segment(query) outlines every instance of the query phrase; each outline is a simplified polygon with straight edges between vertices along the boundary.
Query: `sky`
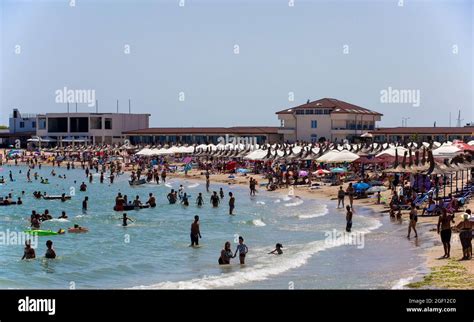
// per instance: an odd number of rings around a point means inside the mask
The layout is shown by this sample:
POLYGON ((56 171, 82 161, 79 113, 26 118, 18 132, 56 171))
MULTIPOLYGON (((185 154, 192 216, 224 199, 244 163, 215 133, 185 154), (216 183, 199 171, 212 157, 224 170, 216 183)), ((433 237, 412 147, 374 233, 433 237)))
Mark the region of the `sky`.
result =
MULTIPOLYGON (((8 124, 8 118, 14 107, 25 113, 67 112, 67 105, 56 100, 57 89, 85 90, 94 91, 100 112, 115 112, 118 98, 120 112, 128 112, 128 99, 133 113, 151 113, 150 126, 161 127, 212 126, 278 126, 277 111, 326 97, 335 98, 385 114, 378 126, 401 126, 404 117, 408 126, 447 126, 456 126, 459 109, 463 125, 474 120, 474 51, 474 0, 182 0, 0 0, 0 124, 8 124), (381 92, 390 88, 419 94, 419 105, 412 100, 400 103, 395 100, 383 101, 381 92)), ((78 112, 95 112, 97 108, 80 102, 78 112)))

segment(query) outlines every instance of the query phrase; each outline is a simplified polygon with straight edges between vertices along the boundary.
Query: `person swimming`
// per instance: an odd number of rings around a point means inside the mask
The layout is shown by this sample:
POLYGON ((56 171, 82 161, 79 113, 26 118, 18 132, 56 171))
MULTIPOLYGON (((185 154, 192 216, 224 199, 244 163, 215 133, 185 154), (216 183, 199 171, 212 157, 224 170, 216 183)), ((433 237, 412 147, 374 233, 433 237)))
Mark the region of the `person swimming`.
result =
POLYGON ((282 247, 283 249, 283 247, 281 243, 277 243, 275 247, 275 251, 274 249, 273 251, 268 253, 269 254, 275 254, 279 255, 283 254, 282 247))
POLYGON ((50 240, 49 240, 46 242, 47 250, 45 254, 45 258, 50 259, 54 259, 56 258, 56 254, 53 248, 52 249, 53 242, 50 240))
POLYGON ((27 259, 35 259, 36 255, 35 256, 35 251, 31 246, 31 240, 28 240, 25 244, 24 254, 22 258, 22 260, 27 259))
POLYGON ((128 225, 127 222, 128 221, 134 222, 131 218, 127 217, 127 214, 125 213, 123 213, 123 217, 122 219, 123 221, 122 226, 124 226, 124 227, 128 225))
POLYGON ((85 192, 87 190, 87 186, 83 181, 82 184, 80 186, 80 190, 81 192, 85 192))
POLYGON ((196 199, 196 203, 198 207, 201 207, 203 204, 203 200, 202 193, 199 193, 197 198, 196 199))
POLYGON ((67 216, 65 211, 62 211, 62 214, 57 218, 60 219, 66 219, 69 217, 67 216))
POLYGON ((83 233, 88 232, 88 229, 84 227, 82 227, 77 224, 75 224, 73 228, 69 228, 68 231, 70 233, 83 233))

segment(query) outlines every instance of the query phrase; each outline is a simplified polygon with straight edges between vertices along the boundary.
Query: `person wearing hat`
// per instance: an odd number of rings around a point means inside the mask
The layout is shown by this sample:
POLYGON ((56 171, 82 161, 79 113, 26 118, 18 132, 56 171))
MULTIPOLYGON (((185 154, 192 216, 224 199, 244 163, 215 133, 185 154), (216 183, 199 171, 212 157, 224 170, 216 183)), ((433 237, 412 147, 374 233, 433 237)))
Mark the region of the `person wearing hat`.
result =
POLYGON ((470 220, 469 222, 470 216, 468 213, 464 213, 463 215, 462 213, 463 221, 458 224, 457 227, 460 231, 459 232, 459 237, 462 245, 463 251, 463 255, 462 260, 466 260, 471 259, 472 255, 472 226, 473 224, 470 220))

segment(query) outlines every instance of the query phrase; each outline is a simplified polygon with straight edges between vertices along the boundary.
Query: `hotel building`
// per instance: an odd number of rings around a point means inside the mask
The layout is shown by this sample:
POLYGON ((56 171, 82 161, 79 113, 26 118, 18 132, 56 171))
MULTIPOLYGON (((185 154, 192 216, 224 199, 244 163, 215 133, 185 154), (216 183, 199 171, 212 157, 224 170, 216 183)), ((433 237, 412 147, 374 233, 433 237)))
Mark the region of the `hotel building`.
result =
POLYGON ((320 140, 339 141, 346 139, 350 141, 368 131, 374 130, 376 126, 376 122, 380 121, 382 114, 365 108, 332 98, 325 98, 283 110, 276 113, 281 123, 278 133, 282 134, 284 141, 292 142, 299 141, 316 142, 320 140))

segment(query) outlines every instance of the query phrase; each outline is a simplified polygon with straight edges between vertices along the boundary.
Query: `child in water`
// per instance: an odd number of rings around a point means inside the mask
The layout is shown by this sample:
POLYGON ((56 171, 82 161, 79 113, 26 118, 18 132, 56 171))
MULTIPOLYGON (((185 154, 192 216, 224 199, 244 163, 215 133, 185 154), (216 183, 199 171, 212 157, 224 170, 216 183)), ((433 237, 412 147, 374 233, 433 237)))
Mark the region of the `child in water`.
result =
POLYGON ((280 249, 284 247, 282 245, 281 243, 277 243, 276 246, 275 250, 274 250, 271 252, 267 254, 275 254, 279 255, 283 254, 283 251, 280 249))
POLYGON ((203 204, 203 200, 202 193, 199 193, 198 197, 196 199, 196 203, 198 207, 201 207, 203 204))
POLYGON ((122 221, 123 219, 123 224, 121 225, 125 227, 126 225, 127 227, 127 221, 135 222, 132 219, 128 218, 126 213, 124 213, 123 216, 122 221))

